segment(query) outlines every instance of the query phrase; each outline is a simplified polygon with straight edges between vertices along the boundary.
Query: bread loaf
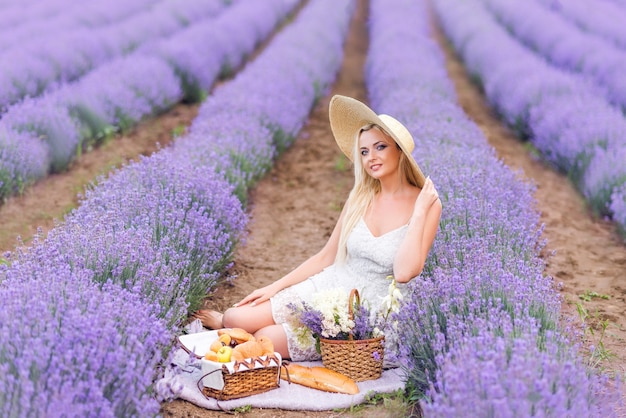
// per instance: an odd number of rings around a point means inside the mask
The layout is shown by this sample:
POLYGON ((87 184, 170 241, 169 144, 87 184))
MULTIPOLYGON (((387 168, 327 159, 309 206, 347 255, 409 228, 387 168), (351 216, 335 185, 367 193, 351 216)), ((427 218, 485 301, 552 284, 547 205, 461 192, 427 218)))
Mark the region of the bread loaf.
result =
POLYGON ((359 388, 354 380, 342 374, 321 366, 309 367, 290 363, 282 365, 281 379, 286 380, 312 388, 329 392, 349 394, 355 394, 359 393, 359 388))

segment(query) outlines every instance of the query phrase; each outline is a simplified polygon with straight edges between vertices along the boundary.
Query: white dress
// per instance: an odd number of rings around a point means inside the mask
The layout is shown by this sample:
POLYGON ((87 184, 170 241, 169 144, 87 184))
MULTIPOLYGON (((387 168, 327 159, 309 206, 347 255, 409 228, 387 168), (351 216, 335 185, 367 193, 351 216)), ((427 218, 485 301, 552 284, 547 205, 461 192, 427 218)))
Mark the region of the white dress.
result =
POLYGON ((358 290, 362 300, 367 300, 373 308, 378 309, 383 298, 387 295, 390 282, 387 277, 393 274, 393 261, 400 245, 406 234, 407 225, 403 226, 377 237, 372 234, 362 218, 355 226, 347 241, 347 257, 344 264, 333 264, 317 274, 302 282, 282 290, 270 299, 273 317, 276 324, 282 324, 286 332, 290 356, 292 361, 318 360, 320 356, 315 349, 315 341, 311 338, 309 346, 303 347, 298 343, 291 325, 287 323, 292 311, 286 306, 290 303, 300 300, 310 303, 313 294, 321 290, 342 287, 347 292, 354 288, 358 290))

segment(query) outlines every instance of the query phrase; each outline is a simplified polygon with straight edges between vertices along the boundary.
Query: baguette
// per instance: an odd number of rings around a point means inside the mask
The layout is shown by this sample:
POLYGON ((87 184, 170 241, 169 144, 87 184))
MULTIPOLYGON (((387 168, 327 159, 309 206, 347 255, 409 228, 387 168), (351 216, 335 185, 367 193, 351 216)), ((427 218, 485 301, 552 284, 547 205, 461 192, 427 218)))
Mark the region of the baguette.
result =
POLYGON ((355 381, 347 376, 324 367, 319 366, 309 367, 291 363, 287 364, 283 364, 282 368, 284 368, 285 373, 281 373, 281 379, 285 380, 323 391, 350 394, 355 394, 359 393, 359 389, 355 381))

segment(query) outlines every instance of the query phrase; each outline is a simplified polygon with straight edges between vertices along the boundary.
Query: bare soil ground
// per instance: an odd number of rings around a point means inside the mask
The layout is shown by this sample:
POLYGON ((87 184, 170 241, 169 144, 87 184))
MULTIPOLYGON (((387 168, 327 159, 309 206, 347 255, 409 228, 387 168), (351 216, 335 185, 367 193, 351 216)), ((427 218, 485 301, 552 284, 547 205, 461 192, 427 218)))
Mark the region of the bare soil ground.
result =
MULTIPOLYGON (((225 283, 205 301, 207 307, 224 309, 253 290, 280 277, 319 249, 329 236, 352 184, 352 172, 333 141, 328 119, 328 103, 332 94, 339 93, 367 100, 362 71, 367 50, 366 1, 360 1, 345 48, 345 60, 332 91, 316 105, 307 124, 292 147, 281 156, 273 169, 251 192, 249 211, 251 219, 247 244, 238 249, 232 273, 238 276, 232 285, 225 283)), ((607 354, 599 366, 611 372, 624 372, 626 361, 625 339, 626 331, 626 247, 611 223, 593 217, 582 198, 565 177, 555 172, 539 160, 502 124, 487 104, 479 89, 470 82, 461 63, 446 44, 440 32, 434 34, 446 53, 448 70, 457 90, 461 106, 481 128, 504 162, 537 186, 537 207, 546 226, 544 236, 548 242, 546 254, 556 252, 548 258, 547 273, 563 284, 563 315, 578 321, 577 304, 586 309, 594 335, 587 333, 589 341, 603 342, 607 354), (600 340, 601 322, 607 324, 606 332, 600 340)), ((166 146, 173 139, 172 132, 190 124, 197 111, 197 106, 179 105, 171 111, 142 123, 128 134, 114 138, 108 144, 81 157, 68 172, 45 178, 22 196, 9 199, 0 209, 0 250, 12 250, 19 234, 28 242, 38 227, 48 230, 77 204, 77 194, 97 176, 142 154, 149 154, 157 149, 156 143, 166 146)), ((254 409, 240 414, 257 417, 388 417, 406 415, 399 404, 392 402, 386 405, 367 405, 352 411, 330 411, 326 412, 267 410, 254 409)), ((225 412, 208 411, 185 401, 178 400, 161 406, 164 417, 218 417, 231 415, 225 412)))

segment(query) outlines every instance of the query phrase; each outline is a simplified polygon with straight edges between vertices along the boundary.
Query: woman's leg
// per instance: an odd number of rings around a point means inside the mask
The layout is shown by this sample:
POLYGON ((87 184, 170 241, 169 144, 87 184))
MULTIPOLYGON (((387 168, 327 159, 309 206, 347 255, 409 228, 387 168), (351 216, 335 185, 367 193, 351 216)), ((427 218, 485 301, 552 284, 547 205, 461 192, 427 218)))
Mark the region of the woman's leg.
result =
POLYGON ((272 315, 270 302, 268 301, 256 306, 245 306, 229 308, 223 315, 216 311, 204 310, 198 311, 194 316, 201 319, 204 326, 211 329, 228 328, 242 328, 249 332, 254 334, 256 338, 262 336, 266 336, 272 341, 275 351, 281 354, 282 358, 289 359, 290 355, 288 349, 287 336, 282 325, 275 323, 272 315))
POLYGON ((270 301, 266 301, 256 306, 250 306, 246 305, 239 307, 230 308, 224 313, 223 320, 224 327, 229 328, 242 328, 251 333, 257 338, 261 336, 266 336, 272 341, 275 351, 281 354, 282 358, 288 359, 290 356, 288 349, 287 336, 282 325, 275 323, 272 314, 270 301))
POLYGON ((241 328, 253 334, 263 328, 275 324, 272 314, 270 301, 266 301, 256 306, 245 305, 237 307, 232 307, 225 311, 222 320, 223 327, 228 328, 241 328))
POLYGON ((272 342, 274 346, 274 350, 279 353, 283 359, 289 359, 290 355, 288 349, 287 336, 284 329, 282 325, 278 324, 274 324, 262 328, 255 332, 255 337, 265 336, 269 338, 272 342))
POLYGON ((211 329, 230 328, 242 328, 251 333, 255 332, 261 328, 275 323, 272 315, 270 302, 267 301, 263 303, 255 306, 246 305, 239 307, 233 307, 228 309, 223 314, 217 311, 205 309, 199 310, 192 314, 193 318, 200 319, 204 327, 211 329))

